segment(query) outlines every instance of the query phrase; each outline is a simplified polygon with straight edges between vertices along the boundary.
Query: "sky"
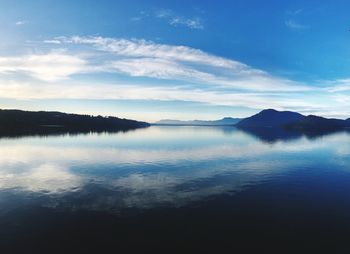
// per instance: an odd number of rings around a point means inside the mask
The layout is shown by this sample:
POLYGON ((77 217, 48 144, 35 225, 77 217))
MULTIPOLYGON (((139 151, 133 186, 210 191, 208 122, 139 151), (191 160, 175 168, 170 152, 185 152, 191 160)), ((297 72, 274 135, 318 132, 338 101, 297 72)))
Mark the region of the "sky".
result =
POLYGON ((162 119, 177 119, 184 120, 199 119, 208 120, 226 117, 246 117, 267 108, 296 111, 306 115, 311 114, 345 119, 350 117, 350 3, 346 1, 282 1, 239 0, 225 1, 194 0, 180 1, 141 0, 97 1, 82 0, 68 1, 35 0, 31 1, 0 0, 0 108, 12 108, 30 110, 45 110, 98 115, 109 115, 152 122, 162 119))

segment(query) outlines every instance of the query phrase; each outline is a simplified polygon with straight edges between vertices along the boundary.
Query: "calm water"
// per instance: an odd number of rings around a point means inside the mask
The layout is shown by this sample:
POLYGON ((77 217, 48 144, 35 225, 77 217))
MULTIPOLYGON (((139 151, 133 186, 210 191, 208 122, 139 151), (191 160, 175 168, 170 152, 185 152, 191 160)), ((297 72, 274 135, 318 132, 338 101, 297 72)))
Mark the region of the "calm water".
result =
POLYGON ((199 127, 154 127, 124 133, 52 136, 42 137, 0 138, 0 253, 113 253, 137 250, 150 250, 165 253, 172 251, 232 250, 245 254, 253 250, 257 253, 350 253, 350 135, 345 132, 316 137, 295 136, 286 138, 280 137, 266 139, 231 128, 199 127))

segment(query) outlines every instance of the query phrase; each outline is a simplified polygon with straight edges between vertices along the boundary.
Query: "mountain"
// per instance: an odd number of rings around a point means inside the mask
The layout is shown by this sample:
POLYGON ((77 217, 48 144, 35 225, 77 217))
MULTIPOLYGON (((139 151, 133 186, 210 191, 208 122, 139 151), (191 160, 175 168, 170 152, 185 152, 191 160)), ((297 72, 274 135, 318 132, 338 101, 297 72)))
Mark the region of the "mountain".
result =
POLYGON ((239 128, 246 128, 269 127, 282 127, 288 124, 295 123, 293 122, 299 121, 305 118, 303 115, 295 112, 287 111, 279 111, 272 109, 266 109, 250 117, 243 119, 235 125, 239 128))
POLYGON ((237 118, 226 117, 219 120, 210 121, 200 120, 185 121, 177 120, 173 120, 169 119, 161 120, 153 124, 156 125, 167 125, 196 126, 217 126, 230 125, 234 125, 238 123, 241 119, 237 118))
POLYGON ((150 126, 148 123, 114 117, 108 117, 84 115, 73 114, 69 114, 58 112, 49 112, 41 111, 37 112, 16 110, 0 110, 0 134, 9 133, 29 133, 27 134, 36 133, 40 134, 51 133, 71 132, 108 131, 113 131, 126 130, 150 126))
POLYGON ((285 126, 286 128, 291 130, 306 131, 331 131, 343 129, 348 128, 350 127, 350 122, 348 118, 348 120, 334 119, 328 119, 326 118, 313 115, 309 115, 303 119, 295 122, 294 123, 290 123, 285 126))
POLYGON ((306 135, 310 137, 321 135, 337 131, 350 129, 350 118, 346 120, 336 119, 330 119, 313 115, 304 116, 304 115, 294 112, 288 111, 278 111, 271 109, 266 109, 250 117, 244 119, 237 123, 236 127, 250 133, 256 134, 256 136, 263 136, 267 134, 270 136, 278 133, 278 136, 293 137, 290 133, 291 131, 306 135))

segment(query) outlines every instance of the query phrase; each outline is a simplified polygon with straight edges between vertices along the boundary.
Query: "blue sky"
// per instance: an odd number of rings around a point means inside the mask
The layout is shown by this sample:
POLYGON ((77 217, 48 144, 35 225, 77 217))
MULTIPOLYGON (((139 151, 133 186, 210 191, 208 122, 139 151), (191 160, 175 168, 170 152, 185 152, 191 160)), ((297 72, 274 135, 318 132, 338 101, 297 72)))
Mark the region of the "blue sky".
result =
POLYGON ((109 115, 153 121, 165 118, 188 119, 217 119, 225 116, 244 117, 266 108, 298 111, 305 114, 316 114, 324 116, 346 118, 350 117, 350 19, 348 12, 350 5, 347 1, 188 1, 38 1, 1 0, 0 5, 0 107, 33 110, 57 110, 69 112, 109 115))

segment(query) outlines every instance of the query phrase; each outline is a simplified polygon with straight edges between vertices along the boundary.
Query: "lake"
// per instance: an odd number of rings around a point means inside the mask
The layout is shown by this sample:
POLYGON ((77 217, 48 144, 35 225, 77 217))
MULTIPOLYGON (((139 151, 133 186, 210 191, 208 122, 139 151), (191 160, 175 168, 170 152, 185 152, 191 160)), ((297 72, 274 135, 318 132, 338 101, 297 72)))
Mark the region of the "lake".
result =
POLYGON ((124 253, 136 250, 167 253, 189 251, 193 252, 230 250, 240 253, 321 253, 349 253, 350 219, 350 133, 342 132, 319 136, 292 135, 285 138, 280 136, 266 138, 229 127, 179 127, 153 126, 126 132, 71 135, 12 137, 1 137, 0 142, 0 249, 2 253, 106 253, 124 253))

